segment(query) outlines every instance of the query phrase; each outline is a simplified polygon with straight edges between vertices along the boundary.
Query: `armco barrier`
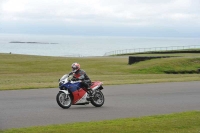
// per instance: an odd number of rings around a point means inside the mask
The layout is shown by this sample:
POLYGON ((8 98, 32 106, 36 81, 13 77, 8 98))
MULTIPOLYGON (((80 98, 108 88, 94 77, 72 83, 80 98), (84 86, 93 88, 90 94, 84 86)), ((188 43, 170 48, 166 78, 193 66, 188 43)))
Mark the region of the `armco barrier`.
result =
POLYGON ((200 49, 200 45, 190 45, 188 46, 174 46, 164 47, 160 47, 144 48, 139 48, 131 49, 117 50, 109 52, 107 52, 103 55, 106 56, 120 55, 127 54, 134 54, 138 53, 151 52, 160 52, 169 51, 184 50, 189 50, 200 49))

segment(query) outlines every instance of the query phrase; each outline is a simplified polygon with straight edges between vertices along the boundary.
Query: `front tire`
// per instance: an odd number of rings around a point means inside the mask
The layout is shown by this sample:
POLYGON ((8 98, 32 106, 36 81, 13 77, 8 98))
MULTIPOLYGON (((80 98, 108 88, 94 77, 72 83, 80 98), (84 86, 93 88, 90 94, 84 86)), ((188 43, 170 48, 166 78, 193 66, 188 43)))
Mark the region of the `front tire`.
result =
POLYGON ((71 96, 66 94, 63 92, 59 92, 56 97, 56 100, 59 106, 64 109, 68 109, 71 105, 72 104, 72 100, 71 96))
POLYGON ((104 103, 105 99, 103 94, 100 90, 96 90, 96 91, 93 98, 91 100, 91 104, 96 107, 101 107, 104 103))

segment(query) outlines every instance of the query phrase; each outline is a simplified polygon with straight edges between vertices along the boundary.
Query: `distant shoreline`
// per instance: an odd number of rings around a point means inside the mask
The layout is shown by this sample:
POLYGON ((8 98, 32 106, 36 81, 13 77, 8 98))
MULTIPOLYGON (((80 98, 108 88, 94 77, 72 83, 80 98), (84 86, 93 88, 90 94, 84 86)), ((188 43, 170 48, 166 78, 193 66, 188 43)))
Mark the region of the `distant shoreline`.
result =
POLYGON ((25 43, 38 44, 59 44, 57 43, 42 42, 30 42, 18 41, 12 41, 8 43, 25 43))

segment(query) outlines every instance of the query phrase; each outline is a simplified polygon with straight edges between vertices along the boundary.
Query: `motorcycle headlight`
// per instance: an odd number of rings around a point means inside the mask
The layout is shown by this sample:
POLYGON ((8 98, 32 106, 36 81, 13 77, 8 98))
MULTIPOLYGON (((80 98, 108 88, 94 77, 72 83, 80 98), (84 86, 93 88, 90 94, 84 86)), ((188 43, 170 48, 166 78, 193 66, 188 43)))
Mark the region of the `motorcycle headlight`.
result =
POLYGON ((59 82, 59 86, 63 85, 64 83, 64 81, 60 81, 62 82, 59 82))

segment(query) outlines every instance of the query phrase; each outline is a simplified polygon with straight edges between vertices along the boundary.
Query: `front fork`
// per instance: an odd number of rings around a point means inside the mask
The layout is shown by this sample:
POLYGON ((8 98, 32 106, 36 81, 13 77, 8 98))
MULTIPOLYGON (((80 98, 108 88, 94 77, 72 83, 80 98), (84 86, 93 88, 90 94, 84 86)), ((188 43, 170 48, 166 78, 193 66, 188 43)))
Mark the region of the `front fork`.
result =
POLYGON ((67 95, 71 94, 67 91, 69 90, 61 90, 58 92, 62 92, 66 94, 67 95))

